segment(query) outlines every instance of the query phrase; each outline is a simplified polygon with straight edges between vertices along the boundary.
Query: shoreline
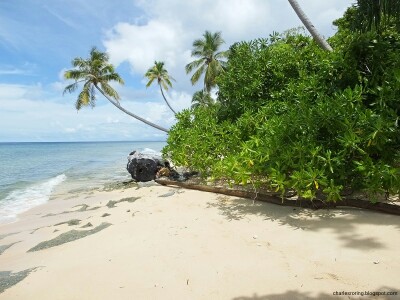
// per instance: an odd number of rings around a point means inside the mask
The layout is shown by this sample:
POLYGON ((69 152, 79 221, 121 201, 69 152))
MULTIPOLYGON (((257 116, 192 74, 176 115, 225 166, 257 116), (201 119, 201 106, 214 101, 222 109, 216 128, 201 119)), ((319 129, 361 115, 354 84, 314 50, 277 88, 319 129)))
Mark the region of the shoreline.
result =
MULTIPOLYGON (((11 224, 0 224, 0 289, 12 284, 0 294, 0 299, 207 299, 275 299, 281 298, 339 299, 332 294, 336 291, 398 291, 397 277, 400 266, 398 255, 400 221, 398 217, 355 209, 313 210, 279 206, 235 197, 169 187, 148 183, 107 190, 82 191, 75 194, 55 195, 53 199, 20 215, 19 220, 11 224)), ((373 299, 391 299, 381 296, 373 299)))

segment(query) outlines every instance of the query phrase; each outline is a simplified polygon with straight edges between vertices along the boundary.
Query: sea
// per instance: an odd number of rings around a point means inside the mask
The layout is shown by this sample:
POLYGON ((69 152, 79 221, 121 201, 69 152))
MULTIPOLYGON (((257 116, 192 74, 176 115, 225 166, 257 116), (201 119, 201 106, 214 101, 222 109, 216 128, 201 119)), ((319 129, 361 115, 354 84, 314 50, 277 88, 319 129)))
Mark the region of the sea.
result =
POLYGON ((128 181, 132 179, 126 169, 127 157, 132 151, 147 151, 151 150, 160 152, 166 144, 165 142, 31 142, 21 143, 0 143, 0 224, 17 221, 18 215, 36 206, 46 203, 57 190, 67 192, 100 188, 110 183, 128 181))

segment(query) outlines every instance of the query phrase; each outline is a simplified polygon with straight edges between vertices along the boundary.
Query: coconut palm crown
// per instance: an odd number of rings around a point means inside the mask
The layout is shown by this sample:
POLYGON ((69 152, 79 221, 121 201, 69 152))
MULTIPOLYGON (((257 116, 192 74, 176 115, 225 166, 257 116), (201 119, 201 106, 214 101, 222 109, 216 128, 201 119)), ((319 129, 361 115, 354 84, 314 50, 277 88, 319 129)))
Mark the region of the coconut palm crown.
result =
POLYGON ((165 101, 168 106, 175 115, 176 113, 174 109, 173 109, 167 100, 164 94, 163 89, 167 91, 169 87, 172 87, 172 83, 171 80, 175 80, 174 78, 169 75, 167 70, 164 67, 164 62, 161 62, 155 61, 153 67, 149 68, 145 75, 149 80, 147 84, 146 83, 146 87, 149 87, 156 79, 160 89, 160 90, 165 101))
POLYGON ((124 82, 118 73, 115 72, 113 65, 108 63, 108 54, 101 52, 95 47, 93 47, 90 52, 90 59, 84 59, 80 57, 73 59, 72 64, 75 69, 67 70, 64 74, 64 78, 75 80, 75 82, 65 87, 64 92, 72 93, 77 89, 80 83, 84 83, 82 90, 79 94, 75 106, 78 111, 84 106, 95 106, 96 94, 95 88, 100 87, 103 92, 110 97, 118 101, 120 98, 117 92, 109 84, 110 81, 114 81, 124 85, 124 82))
POLYGON ((72 64, 74 69, 65 71, 64 76, 65 79, 72 79, 74 82, 65 87, 63 94, 67 93, 73 93, 83 82, 83 87, 77 98, 75 105, 76 109, 79 110, 84 106, 95 106, 96 96, 96 90, 102 94, 109 101, 120 110, 148 125, 160 130, 168 133, 168 130, 141 117, 123 108, 119 103, 120 98, 117 92, 110 86, 109 82, 114 81, 123 85, 124 82, 118 73, 116 73, 113 65, 108 62, 109 56, 105 53, 100 51, 95 47, 93 47, 90 52, 90 56, 87 60, 80 57, 73 59, 72 64))
POLYGON ((210 106, 214 104, 215 103, 214 100, 209 93, 203 90, 201 90, 194 93, 191 101, 192 103, 191 108, 194 109, 200 107, 210 106))
POLYGON ((204 88, 208 93, 216 84, 216 77, 222 72, 226 66, 226 61, 222 60, 228 56, 228 51, 217 52, 224 41, 221 36, 221 32, 212 33, 207 30, 203 35, 203 39, 198 39, 193 42, 193 49, 190 56, 198 58, 198 59, 186 65, 185 69, 188 74, 195 70, 195 71, 191 78, 192 86, 197 82, 204 73, 204 88))

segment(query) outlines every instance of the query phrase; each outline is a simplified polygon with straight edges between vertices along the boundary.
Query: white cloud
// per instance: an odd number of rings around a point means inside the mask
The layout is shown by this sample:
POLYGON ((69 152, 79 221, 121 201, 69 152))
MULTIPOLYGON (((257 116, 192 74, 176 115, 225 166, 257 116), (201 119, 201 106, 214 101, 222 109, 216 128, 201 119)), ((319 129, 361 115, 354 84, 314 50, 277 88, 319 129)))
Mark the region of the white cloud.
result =
POLYGON ((1 84, 0 82, 0 97, 1 101, 0 103, 4 104, 4 101, 11 100, 19 99, 23 99, 27 97, 35 98, 40 97, 43 93, 42 86, 40 83, 35 85, 12 84, 1 84))
MULTIPOLYGON (((103 41, 106 51, 110 54, 111 60, 117 66, 124 62, 128 62, 134 74, 143 75, 148 68, 152 66, 155 59, 164 61, 169 72, 177 81, 174 85, 175 91, 192 95, 194 91, 201 88, 201 82, 194 89, 190 84, 189 77, 184 70, 184 66, 192 60, 190 54, 193 40, 201 37, 205 30, 220 31, 226 43, 220 50, 226 49, 234 42, 262 37, 267 37, 274 31, 282 32, 288 29, 302 25, 295 13, 287 1, 277 0, 231 0, 228 5, 225 0, 196 0, 192 1, 174 0, 167 1, 159 0, 136 0, 136 5, 144 11, 144 15, 140 23, 120 23, 116 25, 108 32, 103 41)), ((340 16, 349 5, 348 0, 308 0, 299 0, 300 5, 324 36, 329 36, 334 33, 331 22, 340 16)), ((142 79, 142 84, 146 83, 142 79)))
POLYGON ((140 74, 144 74, 153 64, 156 59, 164 61, 170 66, 174 67, 176 63, 177 57, 180 52, 181 41, 180 36, 183 32, 176 24, 170 23, 165 23, 157 20, 153 20, 144 25, 140 25, 124 23, 118 23, 112 30, 107 33, 107 39, 103 42, 110 56, 110 61, 114 64, 119 65, 125 60, 129 62, 134 72, 140 74))
POLYGON ((172 107, 178 111, 189 107, 191 103, 192 95, 184 91, 177 91, 173 90, 169 93, 170 97, 166 96, 168 100, 172 107))
POLYGON ((5 69, 0 69, 0 75, 31 75, 31 72, 28 70, 21 69, 17 68, 3 68, 5 69))

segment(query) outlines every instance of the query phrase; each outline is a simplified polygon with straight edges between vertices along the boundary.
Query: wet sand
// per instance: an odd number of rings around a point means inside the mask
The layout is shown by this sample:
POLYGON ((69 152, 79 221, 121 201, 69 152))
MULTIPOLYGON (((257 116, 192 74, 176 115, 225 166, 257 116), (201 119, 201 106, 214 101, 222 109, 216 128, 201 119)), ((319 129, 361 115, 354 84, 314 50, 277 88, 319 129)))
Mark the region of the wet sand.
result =
MULTIPOLYGON (((54 199, 19 216, 18 222, 0 225, 0 299, 242 299, 350 299, 347 296, 336 296, 334 292, 400 292, 399 276, 400 272, 400 217, 353 209, 315 211, 280 206, 210 193, 146 184, 139 188, 133 185, 99 191, 81 191, 74 194, 59 195, 54 199)), ((395 299, 400 296, 379 296, 372 299, 395 299)), ((370 299, 366 296, 354 295, 351 299, 370 299)))

